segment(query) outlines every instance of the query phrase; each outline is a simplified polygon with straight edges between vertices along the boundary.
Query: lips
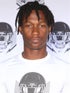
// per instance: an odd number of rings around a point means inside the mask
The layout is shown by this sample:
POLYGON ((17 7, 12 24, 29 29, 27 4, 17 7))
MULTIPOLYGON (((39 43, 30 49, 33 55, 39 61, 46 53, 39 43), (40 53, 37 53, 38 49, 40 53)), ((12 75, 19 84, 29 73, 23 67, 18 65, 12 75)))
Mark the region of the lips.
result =
POLYGON ((32 38, 32 43, 37 43, 41 41, 41 39, 39 38, 32 38))

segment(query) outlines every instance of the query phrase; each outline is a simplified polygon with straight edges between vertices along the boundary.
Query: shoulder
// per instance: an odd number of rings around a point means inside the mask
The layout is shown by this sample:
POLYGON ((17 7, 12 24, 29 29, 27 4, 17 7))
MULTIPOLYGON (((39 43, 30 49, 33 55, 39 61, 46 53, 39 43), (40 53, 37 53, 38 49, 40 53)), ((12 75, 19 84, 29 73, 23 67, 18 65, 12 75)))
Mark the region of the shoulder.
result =
POLYGON ((18 64, 21 62, 21 57, 20 59, 21 54, 17 54, 19 55, 16 55, 5 60, 0 63, 0 66, 8 66, 18 64))
POLYGON ((50 59, 49 60, 51 64, 56 64, 65 65, 66 63, 67 62, 63 60, 58 57, 53 55, 54 54, 50 54, 50 59))

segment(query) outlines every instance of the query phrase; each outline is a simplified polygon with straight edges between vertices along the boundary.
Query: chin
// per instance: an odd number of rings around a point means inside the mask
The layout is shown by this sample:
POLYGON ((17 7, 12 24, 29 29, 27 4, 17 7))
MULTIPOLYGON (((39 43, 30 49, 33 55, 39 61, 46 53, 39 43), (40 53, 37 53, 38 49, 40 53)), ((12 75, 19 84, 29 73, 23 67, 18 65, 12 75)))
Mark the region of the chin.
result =
POLYGON ((39 46, 35 47, 31 47, 32 50, 39 50, 43 48, 43 46, 39 46))

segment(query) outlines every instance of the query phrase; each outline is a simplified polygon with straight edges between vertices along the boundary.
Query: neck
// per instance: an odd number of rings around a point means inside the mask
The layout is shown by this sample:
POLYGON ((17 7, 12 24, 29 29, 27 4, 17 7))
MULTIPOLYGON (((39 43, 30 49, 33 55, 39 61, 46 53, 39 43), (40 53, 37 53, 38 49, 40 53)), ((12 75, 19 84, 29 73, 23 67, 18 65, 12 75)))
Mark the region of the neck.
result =
POLYGON ((36 59, 40 59, 45 57, 46 55, 47 57, 47 52, 45 47, 44 49, 38 50, 36 50, 24 49, 24 52, 22 54, 23 57, 27 59, 32 59, 32 60, 36 59))

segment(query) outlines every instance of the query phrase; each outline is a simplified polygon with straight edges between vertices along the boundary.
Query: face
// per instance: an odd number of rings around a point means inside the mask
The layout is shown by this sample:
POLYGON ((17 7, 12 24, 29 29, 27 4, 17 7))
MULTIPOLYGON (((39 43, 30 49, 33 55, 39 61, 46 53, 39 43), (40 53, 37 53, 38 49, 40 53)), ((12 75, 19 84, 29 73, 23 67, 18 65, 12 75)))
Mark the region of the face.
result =
POLYGON ((57 41, 65 41, 67 37, 66 33, 61 31, 56 32, 58 33, 53 33, 53 39, 57 41))
POLYGON ((9 39, 9 35, 8 35, 4 32, 0 32, 0 48, 1 50, 7 48, 7 43, 9 39))
POLYGON ((19 26, 19 31, 20 31, 23 37, 24 41, 24 47, 27 47, 31 49, 41 49, 41 48, 46 46, 46 42, 48 37, 48 35, 51 29, 52 28, 48 26, 45 20, 45 19, 44 15, 42 11, 39 11, 39 17, 40 17, 39 21, 35 11, 33 10, 30 15, 27 19, 28 20, 23 20, 23 22, 24 26, 23 24, 20 28, 19 26))
POLYGON ((57 31, 57 32, 52 34, 53 39, 55 43, 55 47, 60 48, 61 48, 61 49, 65 47, 65 43, 67 38, 67 33, 66 33, 62 31, 57 31))

